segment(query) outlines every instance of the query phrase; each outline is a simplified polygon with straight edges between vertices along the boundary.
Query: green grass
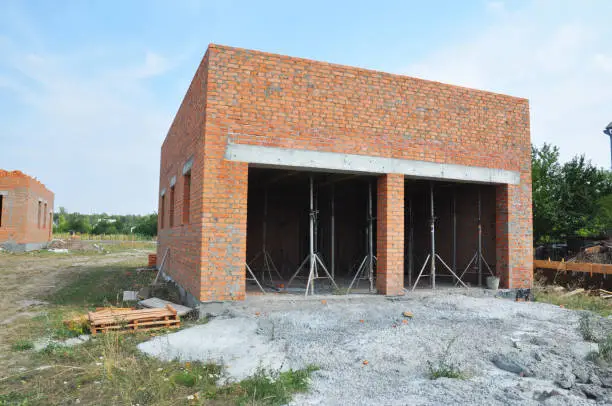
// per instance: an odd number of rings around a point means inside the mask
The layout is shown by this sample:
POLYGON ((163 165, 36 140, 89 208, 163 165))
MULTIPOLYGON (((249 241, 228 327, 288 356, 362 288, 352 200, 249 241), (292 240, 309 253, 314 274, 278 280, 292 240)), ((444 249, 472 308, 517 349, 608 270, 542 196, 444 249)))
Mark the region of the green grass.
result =
POLYGON ((441 378, 462 379, 466 379, 466 375, 461 371, 457 365, 444 361, 435 362, 427 361, 429 379, 434 380, 441 378))
POLYGON ((277 372, 260 369, 251 377, 237 383, 226 383, 223 367, 212 363, 163 361, 144 355, 137 350, 136 345, 150 338, 150 334, 144 333, 127 334, 107 333, 78 346, 68 348, 52 344, 32 356, 41 365, 49 365, 53 367, 41 371, 34 369, 21 373, 3 382, 5 386, 0 395, 5 404, 17 404, 38 405, 70 403, 79 398, 83 404, 139 404, 143 405, 196 404, 245 405, 267 405, 274 406, 288 403, 294 394, 308 390, 310 374, 318 369, 312 366, 305 369, 277 372), (188 397, 193 397, 195 403, 189 403, 188 397))
MULTIPOLYGON (((154 272, 134 272, 141 263, 126 262, 107 266, 93 266, 86 270, 66 274, 67 283, 45 298, 49 303, 40 315, 26 321, 14 338, 13 351, 26 351, 18 356, 20 364, 27 367, 15 375, 5 376, 0 387, 0 405, 23 405, 74 404, 78 398, 81 404, 187 405, 196 404, 229 405, 279 405, 288 403, 294 393, 307 391, 310 374, 317 369, 312 366, 303 370, 280 372, 260 370, 251 377, 236 383, 228 383, 222 366, 197 362, 162 361, 145 355, 136 348, 138 344, 166 331, 123 333, 112 332, 99 335, 80 345, 68 347, 53 343, 40 351, 27 351, 35 340, 42 337, 63 339, 85 333, 86 327, 77 323, 67 326, 62 321, 82 314, 90 308, 109 304, 120 305, 122 290, 135 290, 149 283, 155 276, 154 272)), ((186 321, 185 326, 194 324, 186 321)))
POLYGON ((579 330, 582 336, 585 341, 595 342, 597 341, 597 337, 593 329, 590 315, 585 313, 586 314, 581 314, 579 322, 579 330))
POLYGON ((571 296, 566 296, 562 293, 546 292, 537 292, 535 297, 536 301, 541 302, 550 303, 556 305, 561 305, 568 309, 577 310, 588 310, 596 313, 604 317, 606 317, 612 314, 612 302, 608 301, 597 296, 591 296, 583 294, 578 294, 571 296))
POLYGON ((605 340, 599 343, 599 347, 598 354, 600 358, 601 359, 607 362, 612 362, 612 334, 608 334, 605 340))
POLYGON ((290 401, 294 393, 303 392, 308 389, 309 379, 311 374, 319 368, 310 366, 303 370, 280 372, 271 371, 260 368, 253 376, 242 381, 238 385, 239 389, 244 392, 238 399, 238 405, 266 405, 273 406, 286 404, 290 401))
POLYGON ((442 352, 437 357, 434 361, 427 361, 428 373, 429 379, 434 380, 441 378, 462 379, 466 379, 467 377, 465 373, 460 369, 459 365, 451 361, 451 348, 458 338, 458 335, 450 339, 442 352))
POLYGON ((55 305, 82 305, 90 307, 94 306, 121 305, 122 301, 122 294, 124 290, 137 290, 151 283, 156 273, 147 271, 137 272, 132 268, 127 268, 124 266, 113 265, 108 267, 97 267, 85 272, 78 273, 72 277, 69 283, 68 283, 44 299, 55 305))
POLYGON ((11 345, 11 349, 14 351, 25 351, 33 349, 34 347, 33 343, 31 341, 22 339, 15 342, 11 345))

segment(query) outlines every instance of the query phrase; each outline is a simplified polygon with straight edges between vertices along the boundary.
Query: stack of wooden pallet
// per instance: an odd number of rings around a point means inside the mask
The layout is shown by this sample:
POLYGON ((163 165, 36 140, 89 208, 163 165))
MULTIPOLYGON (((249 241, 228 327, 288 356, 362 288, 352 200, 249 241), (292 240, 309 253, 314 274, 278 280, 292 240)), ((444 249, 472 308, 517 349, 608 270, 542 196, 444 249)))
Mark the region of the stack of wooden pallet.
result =
POLYGON ((100 332, 106 332, 110 330, 135 330, 161 328, 175 328, 180 327, 180 319, 175 309, 171 305, 167 305, 163 308, 143 309, 127 309, 107 308, 88 313, 88 319, 92 336, 100 332))

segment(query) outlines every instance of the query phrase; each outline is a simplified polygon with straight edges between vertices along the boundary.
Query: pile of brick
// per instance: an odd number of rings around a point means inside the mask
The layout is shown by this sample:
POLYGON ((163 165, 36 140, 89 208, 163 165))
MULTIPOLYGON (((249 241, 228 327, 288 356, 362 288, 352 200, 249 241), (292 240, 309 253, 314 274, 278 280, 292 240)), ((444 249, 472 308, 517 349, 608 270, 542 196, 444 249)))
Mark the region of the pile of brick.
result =
POLYGON ((156 254, 149 254, 148 257, 148 267, 156 267, 157 258, 156 254))

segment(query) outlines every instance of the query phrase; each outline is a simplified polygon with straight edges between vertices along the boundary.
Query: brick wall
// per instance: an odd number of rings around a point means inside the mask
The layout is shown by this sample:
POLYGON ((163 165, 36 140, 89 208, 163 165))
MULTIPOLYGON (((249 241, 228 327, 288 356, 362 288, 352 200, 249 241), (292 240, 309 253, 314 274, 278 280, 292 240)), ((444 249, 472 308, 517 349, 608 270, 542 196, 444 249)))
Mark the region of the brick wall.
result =
POLYGON ((208 60, 207 54, 203 59, 164 141, 161 150, 159 194, 157 266, 161 266, 164 255, 168 249, 168 255, 163 270, 178 283, 185 288, 198 300, 199 294, 202 262, 203 224, 204 138, 206 107, 207 68, 208 60), (183 223, 183 212, 184 186, 183 167, 192 158, 191 176, 189 222, 183 223), (170 198, 173 193, 175 200, 173 213, 170 212, 171 206, 170 198), (171 180, 175 178, 174 193, 171 192, 171 180), (162 211, 162 191, 165 191, 165 200, 162 211))
POLYGON ((183 103, 162 148, 161 189, 167 187, 168 177, 176 173, 190 151, 196 151, 200 179, 193 178, 192 197, 200 202, 192 207, 201 228, 192 235, 180 234, 178 230, 160 230, 160 248, 173 245, 177 252, 185 251, 179 237, 200 238, 199 252, 187 253, 188 259, 173 259, 174 275, 202 300, 223 299, 240 299, 244 297, 244 265, 246 246, 246 212, 248 167, 246 163, 225 161, 224 154, 228 141, 235 143, 407 159, 520 171, 521 185, 498 188, 497 243, 497 263, 504 271, 503 286, 525 286, 530 284, 532 272, 530 146, 528 100, 391 74, 211 44, 183 103))
POLYGON ((0 195, 3 195, 0 231, 0 244, 5 243, 16 244, 21 246, 37 244, 41 245, 49 241, 52 235, 52 218, 54 199, 54 194, 37 180, 19 171, 8 171, 0 170, 0 195))

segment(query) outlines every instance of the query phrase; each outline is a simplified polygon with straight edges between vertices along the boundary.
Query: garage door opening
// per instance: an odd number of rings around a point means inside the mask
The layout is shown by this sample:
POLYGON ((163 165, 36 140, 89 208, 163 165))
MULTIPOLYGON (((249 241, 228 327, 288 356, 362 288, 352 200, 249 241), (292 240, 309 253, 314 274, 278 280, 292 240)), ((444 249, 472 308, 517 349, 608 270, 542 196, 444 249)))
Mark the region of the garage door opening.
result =
POLYGON ((424 287, 432 288, 443 286, 482 286, 488 277, 496 274, 496 247, 495 186, 475 184, 414 180, 405 180, 405 279, 407 288, 424 287))
POLYGON ((347 293, 350 286, 350 292, 361 293, 372 292, 375 286, 376 250, 376 176, 298 171, 291 170, 249 167, 249 178, 247 224, 247 294, 254 294, 261 290, 272 291, 276 290, 293 293, 306 293, 307 285, 310 293, 347 293), (315 268, 311 275, 312 261, 315 268))

